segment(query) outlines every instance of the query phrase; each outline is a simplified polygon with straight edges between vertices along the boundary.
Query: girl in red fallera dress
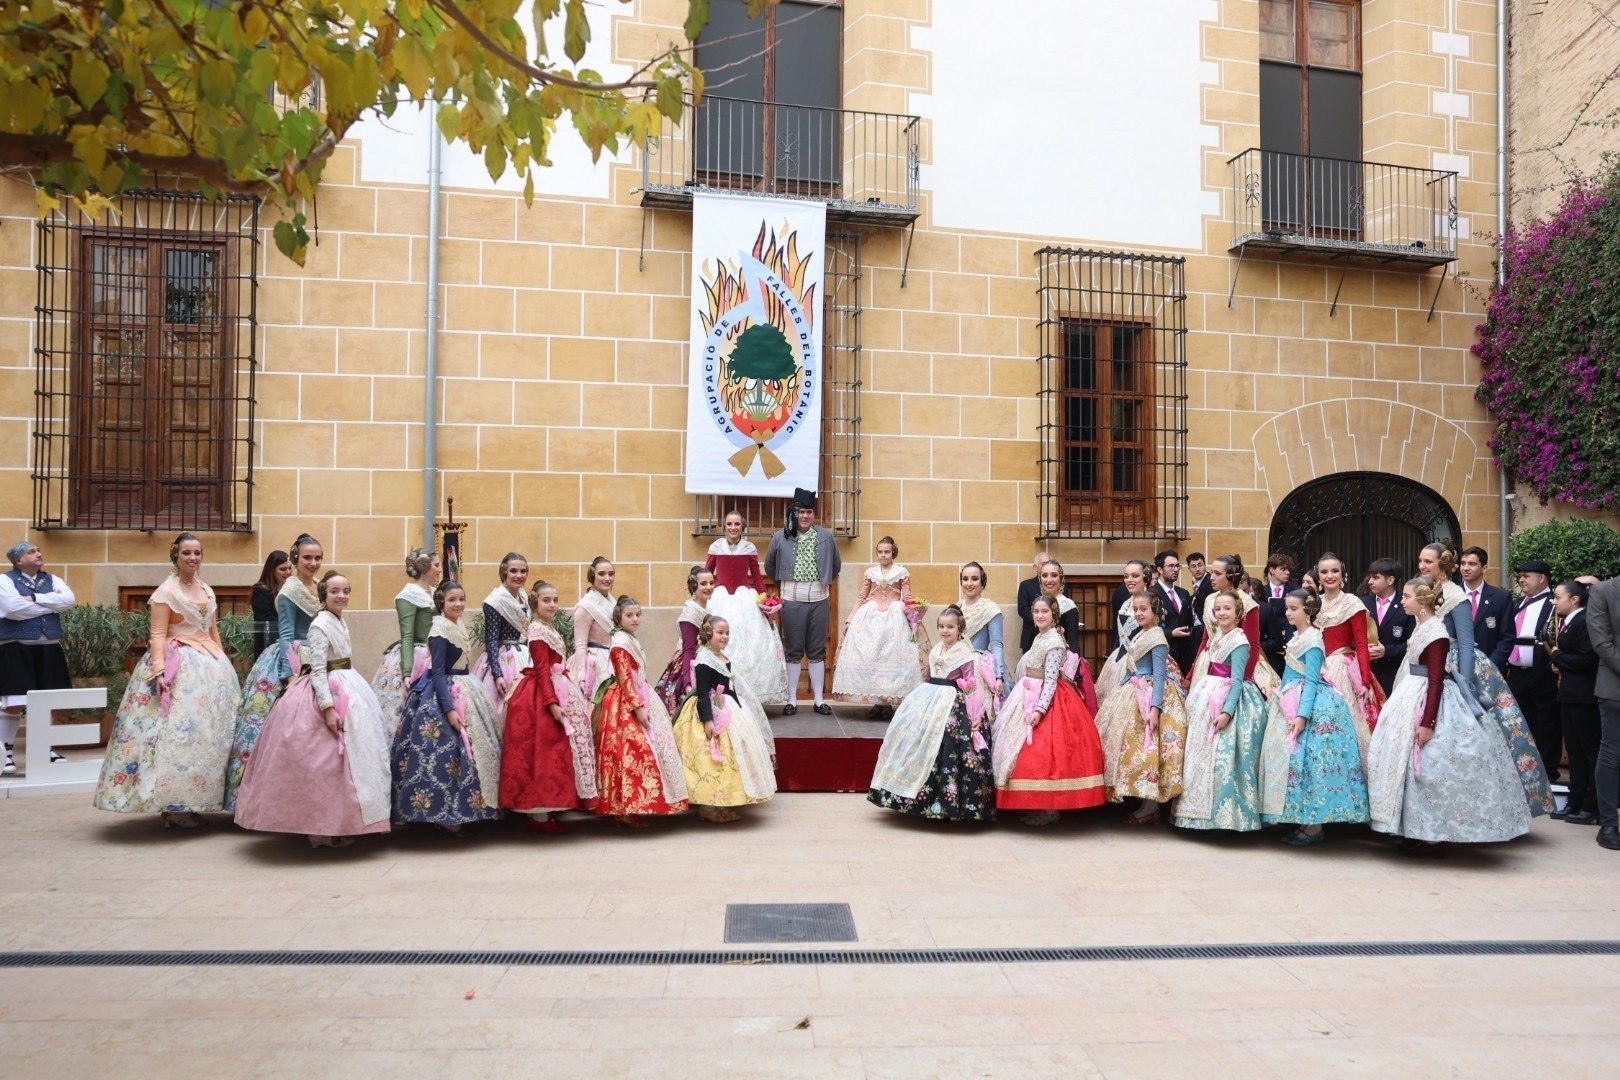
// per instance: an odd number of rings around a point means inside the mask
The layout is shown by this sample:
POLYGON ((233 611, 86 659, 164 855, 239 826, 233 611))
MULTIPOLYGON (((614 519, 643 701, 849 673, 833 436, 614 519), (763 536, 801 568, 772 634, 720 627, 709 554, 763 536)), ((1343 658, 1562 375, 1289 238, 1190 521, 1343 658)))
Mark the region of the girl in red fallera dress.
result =
POLYGON ((668 815, 688 809, 688 792, 669 714, 646 680, 646 657, 635 635, 641 624, 642 610, 637 600, 620 595, 612 611, 614 628, 609 650, 611 673, 598 694, 593 715, 597 751, 599 812, 612 815, 622 826, 645 826, 642 815, 668 815))
POLYGON ((532 589, 531 602, 534 618, 527 630, 527 651, 530 664, 519 679, 508 703, 501 771, 500 799, 503 807, 528 816, 528 831, 556 835, 570 830, 553 816, 563 810, 593 810, 597 801, 596 760, 590 706, 564 668, 565 643, 553 624, 561 601, 556 586, 540 581, 532 589))
POLYGON ((1039 632, 1021 661, 1016 678, 995 721, 992 749, 998 810, 1027 810, 1025 824, 1044 825, 1057 821, 1060 810, 1093 807, 1104 802, 1103 754, 1095 723, 1072 679, 1068 648, 1058 625, 1058 604, 1052 596, 1039 596, 1031 605, 1031 616, 1039 632))

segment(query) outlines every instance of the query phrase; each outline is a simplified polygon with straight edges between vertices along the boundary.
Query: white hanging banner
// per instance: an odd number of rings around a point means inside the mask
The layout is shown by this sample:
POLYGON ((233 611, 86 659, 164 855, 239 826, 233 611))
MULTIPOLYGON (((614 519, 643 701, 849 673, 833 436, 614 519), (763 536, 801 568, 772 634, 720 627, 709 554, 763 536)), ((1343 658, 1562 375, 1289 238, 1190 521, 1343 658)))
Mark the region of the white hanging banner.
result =
POLYGON ((687 493, 792 497, 795 487, 817 489, 819 476, 823 368, 821 310, 825 256, 825 204, 722 194, 694 195, 692 307, 686 471, 687 493))

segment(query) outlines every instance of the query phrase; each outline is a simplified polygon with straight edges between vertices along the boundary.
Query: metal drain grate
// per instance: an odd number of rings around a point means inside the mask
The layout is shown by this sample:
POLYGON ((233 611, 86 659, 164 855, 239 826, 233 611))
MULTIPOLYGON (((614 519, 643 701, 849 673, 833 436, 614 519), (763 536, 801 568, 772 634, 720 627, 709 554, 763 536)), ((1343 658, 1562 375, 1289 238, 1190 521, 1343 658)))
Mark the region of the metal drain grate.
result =
POLYGON ((728 943, 806 943, 858 941, 850 906, 844 903, 821 903, 817 904, 727 904, 724 940, 728 943))
POLYGON ((980 949, 936 949, 549 951, 462 950, 444 951, 393 950, 57 952, 0 952, 0 969, 53 967, 376 966, 674 966, 771 964, 794 965, 861 965, 1078 962, 1222 959, 1290 959, 1299 958, 1620 955, 1620 941, 1442 941, 1363 943, 1294 943, 1186 946, 1128 946, 980 949))

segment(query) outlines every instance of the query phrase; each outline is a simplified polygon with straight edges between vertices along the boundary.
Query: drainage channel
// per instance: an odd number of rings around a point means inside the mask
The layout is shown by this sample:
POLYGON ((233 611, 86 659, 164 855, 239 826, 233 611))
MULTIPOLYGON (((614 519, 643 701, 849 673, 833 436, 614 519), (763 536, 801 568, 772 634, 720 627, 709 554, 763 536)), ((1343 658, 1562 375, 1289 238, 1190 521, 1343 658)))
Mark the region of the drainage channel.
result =
POLYGON ((0 968, 294 966, 481 966, 570 967, 747 965, 858 965, 1098 962, 1109 961, 1411 957, 1620 955, 1620 941, 1424 941, 1420 942, 1344 942, 1207 945, 936 949, 585 950, 345 950, 49 952, 0 952, 0 968))

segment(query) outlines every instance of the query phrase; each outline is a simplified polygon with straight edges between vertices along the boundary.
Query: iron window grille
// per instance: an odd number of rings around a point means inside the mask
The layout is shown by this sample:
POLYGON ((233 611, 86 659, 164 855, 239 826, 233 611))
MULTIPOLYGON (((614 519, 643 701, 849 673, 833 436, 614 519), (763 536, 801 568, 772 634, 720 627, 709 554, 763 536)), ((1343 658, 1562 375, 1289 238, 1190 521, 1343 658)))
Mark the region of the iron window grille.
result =
POLYGON ((1187 396, 1184 258, 1049 247, 1039 250, 1040 342, 1040 538, 1182 538, 1186 535, 1187 471, 1187 396))
MULTIPOLYGON (((860 235, 828 232, 826 265, 824 270, 823 337, 824 368, 818 520, 841 539, 858 536, 860 519, 859 448, 860 425, 862 273, 860 235)), ((747 532, 756 536, 783 527, 791 499, 783 497, 700 495, 695 496, 694 536, 723 536, 723 517, 734 509, 742 514, 747 532)))
POLYGON ((251 531, 257 263, 259 197, 234 193, 212 201, 193 191, 148 189, 130 192, 118 200, 110 223, 84 216, 70 204, 38 223, 35 422, 32 438, 33 527, 41 529, 99 529, 251 531))

